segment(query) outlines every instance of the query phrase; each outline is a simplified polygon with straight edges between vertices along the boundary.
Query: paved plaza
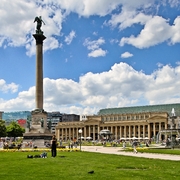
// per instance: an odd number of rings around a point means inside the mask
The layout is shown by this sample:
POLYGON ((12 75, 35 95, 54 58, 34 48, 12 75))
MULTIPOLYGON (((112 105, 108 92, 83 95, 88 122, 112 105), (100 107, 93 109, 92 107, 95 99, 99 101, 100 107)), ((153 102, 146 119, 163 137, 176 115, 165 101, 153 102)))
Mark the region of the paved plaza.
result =
POLYGON ((120 147, 110 147, 94 146, 83 146, 81 147, 82 151, 92 152, 108 154, 113 154, 127 156, 131 156, 147 158, 157 159, 168 160, 176 161, 180 161, 180 155, 175 155, 163 154, 147 153, 138 153, 136 154, 132 152, 126 152, 122 151, 122 148, 120 147))

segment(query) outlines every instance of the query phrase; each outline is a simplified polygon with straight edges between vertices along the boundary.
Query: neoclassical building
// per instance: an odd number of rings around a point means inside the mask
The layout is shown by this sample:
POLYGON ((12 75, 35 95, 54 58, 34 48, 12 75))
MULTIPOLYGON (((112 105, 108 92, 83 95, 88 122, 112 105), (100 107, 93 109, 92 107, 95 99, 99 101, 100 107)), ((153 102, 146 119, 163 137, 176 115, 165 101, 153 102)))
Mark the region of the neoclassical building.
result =
MULTIPOLYGON (((126 138, 126 139, 134 137, 141 138, 152 138, 157 136, 160 131, 171 128, 170 127, 172 119, 171 114, 173 108, 175 110, 176 118, 174 122, 174 128, 178 129, 180 126, 179 121, 180 123, 180 104, 164 104, 160 105, 139 106, 129 107, 113 108, 105 109, 101 109, 97 115, 87 116, 87 120, 83 121, 73 122, 59 122, 56 128, 55 134, 56 134, 58 140, 63 139, 63 140, 76 139, 80 137, 80 135, 78 132, 79 129, 82 129, 81 137, 87 138, 88 137, 92 137, 93 140, 101 139, 102 138, 99 134, 100 131, 105 129, 109 130, 112 134, 111 138, 118 140, 122 138, 126 138)), ((165 139, 164 134, 160 137, 160 139, 165 139)))

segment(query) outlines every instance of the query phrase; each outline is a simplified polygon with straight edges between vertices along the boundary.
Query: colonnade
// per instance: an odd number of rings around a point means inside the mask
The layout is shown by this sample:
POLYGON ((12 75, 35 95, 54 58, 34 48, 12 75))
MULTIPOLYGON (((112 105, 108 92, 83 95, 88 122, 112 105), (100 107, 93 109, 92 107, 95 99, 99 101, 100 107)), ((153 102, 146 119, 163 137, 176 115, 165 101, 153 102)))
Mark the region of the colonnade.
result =
POLYGON ((112 134, 111 139, 118 140, 122 138, 128 139, 134 137, 139 138, 143 138, 148 137, 146 138, 151 138, 157 135, 159 131, 166 129, 167 129, 167 124, 165 121, 157 122, 150 121, 148 122, 138 122, 114 123, 103 123, 99 122, 95 124, 88 124, 87 125, 88 121, 83 121, 85 122, 78 122, 77 124, 75 123, 76 122, 64 124, 66 123, 59 123, 57 127, 56 128, 56 135, 59 141, 61 139, 66 141, 81 138, 86 139, 87 137, 91 137, 93 141, 98 140, 102 138, 99 134, 101 130, 105 129, 109 130, 112 134), (82 129, 82 134, 79 134, 79 129, 82 129))

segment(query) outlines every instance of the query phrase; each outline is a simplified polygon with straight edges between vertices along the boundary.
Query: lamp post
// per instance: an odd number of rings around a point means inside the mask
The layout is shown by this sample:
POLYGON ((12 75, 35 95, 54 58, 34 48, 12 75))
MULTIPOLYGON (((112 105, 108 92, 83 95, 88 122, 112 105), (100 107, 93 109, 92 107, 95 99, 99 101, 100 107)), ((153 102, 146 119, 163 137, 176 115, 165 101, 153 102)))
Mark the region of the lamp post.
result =
POLYGON ((81 139, 82 129, 78 129, 80 130, 78 131, 80 135, 80 152, 81 150, 81 139))

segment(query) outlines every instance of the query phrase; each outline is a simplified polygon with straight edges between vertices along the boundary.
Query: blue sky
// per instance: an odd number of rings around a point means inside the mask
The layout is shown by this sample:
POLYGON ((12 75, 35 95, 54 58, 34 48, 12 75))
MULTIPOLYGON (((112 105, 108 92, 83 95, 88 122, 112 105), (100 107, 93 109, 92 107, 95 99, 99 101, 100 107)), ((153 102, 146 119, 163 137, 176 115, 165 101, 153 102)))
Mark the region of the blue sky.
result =
POLYGON ((2 0, 0 6, 0 24, 1 26, 0 37, 0 111, 8 112, 12 111, 31 110, 35 109, 35 49, 36 51, 35 41, 32 36, 35 32, 36 23, 33 23, 35 16, 41 16, 45 23, 42 28, 46 37, 43 46, 44 51, 43 56, 44 82, 44 109, 47 111, 59 111, 63 113, 88 114, 96 114, 100 109, 105 108, 146 105, 172 103, 180 103, 180 97, 180 4, 179 0, 161 0, 160 2, 156 0, 97 0, 43 0, 20 0, 16 1, 12 0, 2 0))

